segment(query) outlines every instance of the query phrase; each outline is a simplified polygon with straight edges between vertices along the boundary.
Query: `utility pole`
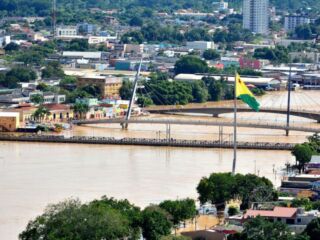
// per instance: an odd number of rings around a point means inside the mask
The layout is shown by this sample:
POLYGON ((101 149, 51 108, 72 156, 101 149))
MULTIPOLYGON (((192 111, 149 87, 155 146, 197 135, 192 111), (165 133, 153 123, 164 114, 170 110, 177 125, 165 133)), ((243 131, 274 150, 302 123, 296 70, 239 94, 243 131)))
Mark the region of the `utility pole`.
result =
POLYGON ((291 96, 291 79, 292 69, 292 65, 290 62, 289 70, 289 74, 287 86, 288 90, 288 94, 287 111, 287 117, 286 132, 286 136, 289 136, 290 119, 290 112, 291 96))
POLYGON ((140 62, 135 78, 134 85, 133 87, 132 94, 129 105, 125 120, 126 120, 126 122, 121 124, 123 129, 127 129, 128 127, 128 121, 129 121, 131 117, 132 107, 134 103, 137 87, 138 82, 141 70, 142 62, 142 57, 140 61, 140 62))

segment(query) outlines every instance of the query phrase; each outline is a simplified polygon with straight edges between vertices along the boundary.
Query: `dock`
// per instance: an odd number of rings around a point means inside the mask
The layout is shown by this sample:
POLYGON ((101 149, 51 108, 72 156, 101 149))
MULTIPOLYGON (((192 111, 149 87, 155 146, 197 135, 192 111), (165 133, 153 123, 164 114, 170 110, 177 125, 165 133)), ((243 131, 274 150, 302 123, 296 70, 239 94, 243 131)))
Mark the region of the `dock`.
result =
MULTIPOLYGON (((162 147, 166 146, 171 147, 204 148, 218 148, 233 149, 233 141, 218 141, 196 140, 168 139, 137 138, 124 138, 118 139, 111 137, 100 137, 78 136, 68 137, 53 135, 40 135, 30 134, 22 135, 0 134, 0 141, 25 142, 48 143, 75 144, 90 144, 111 145, 156 146, 162 147)), ((276 150, 284 150, 288 151, 292 150, 295 144, 289 143, 280 143, 258 142, 238 142, 238 149, 276 150)))

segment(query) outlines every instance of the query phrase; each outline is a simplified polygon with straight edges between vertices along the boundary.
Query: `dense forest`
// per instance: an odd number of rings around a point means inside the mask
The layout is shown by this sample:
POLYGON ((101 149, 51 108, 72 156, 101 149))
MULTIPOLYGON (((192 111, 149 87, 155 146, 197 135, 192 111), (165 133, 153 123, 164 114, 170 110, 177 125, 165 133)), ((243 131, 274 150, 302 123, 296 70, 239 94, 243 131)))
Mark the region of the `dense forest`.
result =
MULTIPOLYGON (((96 7, 104 9, 110 9, 114 8, 123 10, 142 7, 160 11, 165 11, 169 12, 181 8, 191 8, 199 10, 207 10, 213 9, 213 0, 115 0, 57 0, 57 3, 59 10, 68 10, 75 12, 80 9, 84 9, 96 7)), ((51 4, 52 0, 0 0, 0 16, 47 16, 50 14, 51 4)), ((320 0, 269 0, 278 10, 285 10, 294 11, 302 7, 307 8, 309 7, 313 9, 320 9, 320 0)), ((229 4, 233 7, 238 8, 241 4, 242 0, 228 0, 229 4)), ((216 0, 217 3, 220 0, 216 0)))

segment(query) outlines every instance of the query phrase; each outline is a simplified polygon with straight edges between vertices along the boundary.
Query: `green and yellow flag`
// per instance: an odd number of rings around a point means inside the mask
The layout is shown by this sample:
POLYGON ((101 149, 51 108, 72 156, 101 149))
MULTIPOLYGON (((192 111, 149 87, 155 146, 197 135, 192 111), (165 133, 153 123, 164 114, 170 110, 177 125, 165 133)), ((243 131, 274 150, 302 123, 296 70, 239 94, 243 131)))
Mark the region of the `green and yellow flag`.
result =
POLYGON ((258 112, 260 107, 260 105, 257 101, 252 93, 241 79, 238 73, 236 73, 236 97, 241 99, 241 100, 247 104, 254 110, 258 112))

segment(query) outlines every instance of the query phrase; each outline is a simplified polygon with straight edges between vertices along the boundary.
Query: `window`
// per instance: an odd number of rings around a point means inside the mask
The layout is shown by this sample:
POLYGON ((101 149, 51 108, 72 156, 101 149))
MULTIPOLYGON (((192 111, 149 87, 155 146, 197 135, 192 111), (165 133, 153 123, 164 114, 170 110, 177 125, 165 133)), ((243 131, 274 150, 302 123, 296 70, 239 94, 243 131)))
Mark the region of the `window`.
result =
POLYGON ((286 219, 286 224, 294 224, 295 223, 294 219, 286 219))
POLYGON ((297 223, 301 223, 301 218, 298 218, 297 221, 297 223))

